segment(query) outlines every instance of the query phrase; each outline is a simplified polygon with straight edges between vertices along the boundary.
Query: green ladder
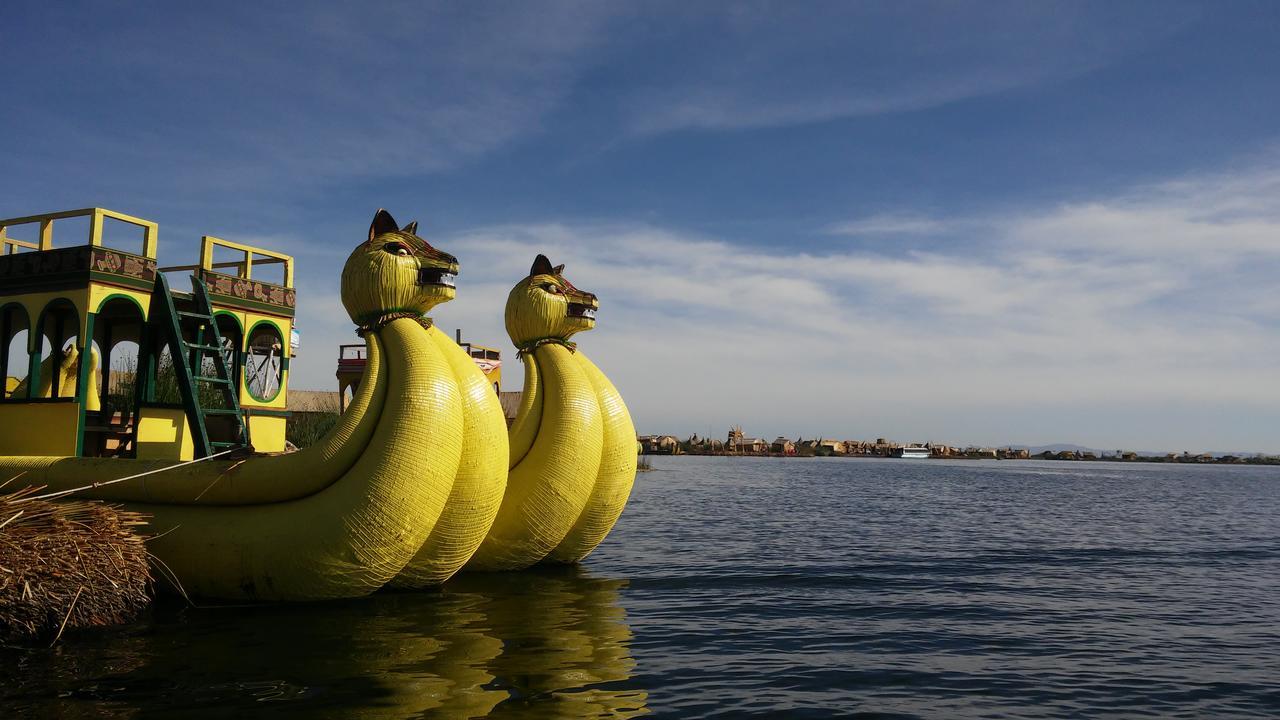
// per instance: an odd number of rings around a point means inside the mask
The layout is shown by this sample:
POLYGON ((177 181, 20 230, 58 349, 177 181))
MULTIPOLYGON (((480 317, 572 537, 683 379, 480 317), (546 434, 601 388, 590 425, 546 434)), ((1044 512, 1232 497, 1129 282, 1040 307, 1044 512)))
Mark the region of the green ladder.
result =
MULTIPOLYGON (((238 400, 238 389, 224 353, 223 338, 217 327, 205 284, 198 276, 192 276, 193 293, 189 294, 172 292, 163 273, 158 272, 152 292, 148 317, 140 339, 136 385, 137 407, 154 402, 158 358, 164 345, 169 347, 178 387, 193 441, 194 457, 198 459, 232 448, 246 448, 252 452, 248 426, 238 400), (226 416, 233 419, 232 439, 228 441, 211 441, 207 420, 210 416, 226 416), (210 384, 218 390, 223 401, 223 408, 205 407, 200 402, 199 383, 210 384), (203 375, 206 359, 211 360, 214 376, 203 375)), ((137 447, 137 423, 135 423, 134 447, 137 447)))

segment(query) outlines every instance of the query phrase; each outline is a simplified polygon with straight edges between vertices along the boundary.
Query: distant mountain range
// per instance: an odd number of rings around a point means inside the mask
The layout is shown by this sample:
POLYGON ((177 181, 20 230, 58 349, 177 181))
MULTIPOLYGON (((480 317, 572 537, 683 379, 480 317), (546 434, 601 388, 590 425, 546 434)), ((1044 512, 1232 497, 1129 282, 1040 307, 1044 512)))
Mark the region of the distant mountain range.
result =
MULTIPOLYGON (((1027 449, 1033 455, 1041 454, 1047 451, 1056 453, 1060 452, 1069 451, 1079 453, 1090 452, 1100 456, 1104 451, 1097 449, 1074 444, 1060 443, 1040 446, 1028 446, 1012 445, 1017 449, 1027 449)), ((1154 454, 1164 455, 1166 453, 1148 453, 1144 451, 1136 451, 1139 455, 1154 454)), ((1109 454, 1115 453, 1116 448, 1105 452, 1109 454)))
MULTIPOLYGON (((1037 455, 1048 451, 1056 453, 1067 451, 1078 453, 1091 452, 1099 456, 1104 454, 1114 455, 1117 450, 1130 451, 1130 448, 1113 448, 1105 450, 1072 444, 1061 443, 1056 444, 1037 446, 1014 445, 1005 447, 1012 447, 1016 449, 1028 449, 1031 455, 1037 455)), ((1250 457, 1259 453, 1255 451, 1208 451, 1211 455, 1218 457, 1229 455, 1240 457, 1250 457)), ((1167 455, 1171 451, 1163 450, 1145 450, 1131 450, 1140 456, 1150 457, 1167 455)), ((1194 454, 1200 454, 1205 451, 1190 451, 1194 454)), ((1176 451, 1179 455, 1183 451, 1176 451)))

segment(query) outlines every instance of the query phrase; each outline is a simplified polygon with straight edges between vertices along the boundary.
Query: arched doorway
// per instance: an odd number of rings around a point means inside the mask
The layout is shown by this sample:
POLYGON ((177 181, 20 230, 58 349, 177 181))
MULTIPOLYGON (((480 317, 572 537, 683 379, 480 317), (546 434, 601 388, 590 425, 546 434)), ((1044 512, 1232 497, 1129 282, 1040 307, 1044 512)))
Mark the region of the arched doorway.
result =
POLYGON ((36 336, 39 364, 33 361, 30 366, 33 377, 28 378, 32 398, 63 399, 75 399, 79 390, 79 364, 74 356, 78 354, 80 327, 78 310, 72 302, 62 297, 49 302, 42 311, 36 324, 36 336))
POLYGON ((0 371, 3 371, 4 382, 1 397, 5 400, 15 400, 25 398, 26 392, 19 392, 19 388, 26 389, 25 381, 30 367, 30 322, 25 307, 16 303, 11 303, 0 308, 0 371))
POLYGON ((86 397, 83 451, 86 456, 129 456, 133 455, 132 438, 138 412, 136 386, 139 344, 144 322, 143 309, 135 299, 123 295, 108 297, 99 307, 94 317, 93 347, 99 356, 95 380, 90 386, 98 389, 98 410, 92 410, 86 397))

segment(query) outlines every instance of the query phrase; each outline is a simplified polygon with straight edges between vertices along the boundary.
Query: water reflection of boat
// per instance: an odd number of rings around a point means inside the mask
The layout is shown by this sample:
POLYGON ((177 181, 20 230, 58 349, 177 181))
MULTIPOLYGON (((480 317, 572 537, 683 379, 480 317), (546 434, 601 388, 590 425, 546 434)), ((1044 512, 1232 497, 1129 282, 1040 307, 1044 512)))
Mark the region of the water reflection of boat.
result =
POLYGON ((489 632, 502 639, 505 649, 490 664, 494 687, 504 689, 509 696, 494 708, 491 717, 581 718, 586 717, 636 717, 647 713, 647 692, 627 685, 636 664, 630 653, 631 632, 617 597, 625 581, 591 577, 576 566, 538 567, 522 573, 462 574, 446 588, 488 597, 485 611, 489 632))
MULTIPOLYGON (((460 576, 437 594, 380 594, 367 599, 305 606, 162 612, 152 624, 109 637, 85 638, 74 654, 55 655, 51 650, 34 651, 22 663, 41 668, 49 697, 23 705, 33 715, 132 717, 226 717, 267 710, 272 716, 378 718, 425 716, 450 720, 487 717, 633 717, 647 713, 645 692, 629 683, 635 664, 629 649, 631 634, 618 598, 623 581, 592 577, 574 566, 508 574, 460 576), (71 661, 82 654, 100 659, 92 666, 71 661)), ((13 696, 0 690, 2 705, 13 696)))

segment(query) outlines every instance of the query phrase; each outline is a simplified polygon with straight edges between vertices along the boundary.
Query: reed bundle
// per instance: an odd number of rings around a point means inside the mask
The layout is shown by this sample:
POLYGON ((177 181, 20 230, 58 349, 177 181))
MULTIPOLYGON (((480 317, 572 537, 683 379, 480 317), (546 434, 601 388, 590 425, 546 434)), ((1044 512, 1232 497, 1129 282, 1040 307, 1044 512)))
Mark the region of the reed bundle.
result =
POLYGON ((0 496, 0 638, 8 640, 29 639, 52 636, 55 642, 64 630, 118 624, 133 620, 150 603, 152 585, 147 552, 142 538, 133 529, 146 523, 143 515, 91 501, 46 501, 33 499, 39 488, 30 488, 0 496))

